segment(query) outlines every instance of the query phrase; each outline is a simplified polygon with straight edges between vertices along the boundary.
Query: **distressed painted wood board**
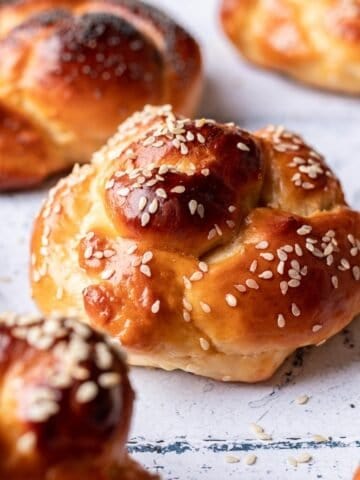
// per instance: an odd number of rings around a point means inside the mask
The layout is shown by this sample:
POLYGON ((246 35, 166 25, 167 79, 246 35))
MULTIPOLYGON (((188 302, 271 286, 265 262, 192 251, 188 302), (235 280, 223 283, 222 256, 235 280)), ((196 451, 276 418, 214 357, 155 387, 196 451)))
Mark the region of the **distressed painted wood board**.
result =
MULTIPOLYGON (((152 470, 157 471, 167 480, 223 480, 302 479, 349 480, 360 459, 360 320, 354 322, 349 329, 321 347, 305 350, 292 357, 271 381, 259 385, 223 384, 181 373, 168 373, 154 370, 132 369, 131 375, 137 392, 136 412, 129 447, 136 458, 152 470), (258 422, 274 439, 270 442, 260 442, 249 430, 250 422, 258 422), (311 462, 294 468, 286 462, 289 456, 297 456, 306 451, 314 457, 311 462), (251 466, 245 465, 244 458, 249 451, 257 455, 257 463, 251 466), (329 441, 318 444, 311 439, 314 434, 328 435, 329 441), (295 400, 304 393, 311 398, 306 405, 298 406, 295 400), (238 457, 241 462, 230 464, 225 462, 228 453, 238 457)), ((360 100, 311 90, 273 74, 261 71, 242 62, 222 34, 216 18, 217 4, 216 0, 152 0, 169 11, 198 37, 203 47, 207 80, 204 98, 199 114, 227 121, 234 120, 246 128, 253 129, 272 123, 285 125, 300 132, 323 153, 342 181, 349 201, 355 207, 360 208, 360 100)), ((0 310, 30 311, 35 308, 31 302, 27 274, 29 236, 33 218, 51 183, 38 191, 0 196, 0 249, 1 253, 0 288, 0 310)))

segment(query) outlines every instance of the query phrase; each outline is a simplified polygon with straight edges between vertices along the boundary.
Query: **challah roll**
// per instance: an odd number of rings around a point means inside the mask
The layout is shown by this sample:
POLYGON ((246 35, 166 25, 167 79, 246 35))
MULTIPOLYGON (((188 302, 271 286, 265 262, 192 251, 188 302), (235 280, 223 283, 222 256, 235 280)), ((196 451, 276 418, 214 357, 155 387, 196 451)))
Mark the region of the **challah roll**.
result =
POLYGON ((244 57, 261 66, 281 72, 303 82, 325 89, 360 95, 360 0, 352 0, 222 0, 221 19, 226 33, 232 42, 244 57))
POLYGON ((17 316, 13 314, 1 314, 0 319, 0 373, 1 377, 0 414, 0 478, 5 480, 82 480, 88 478, 94 480, 150 480, 155 478, 136 465, 128 456, 125 443, 127 439, 134 395, 128 380, 126 367, 117 349, 102 335, 74 319, 55 317, 44 319, 33 316, 17 316))
POLYGON ((121 125, 117 134, 93 158, 92 164, 76 168, 52 190, 35 223, 32 244, 31 278, 34 299, 44 313, 75 311, 83 320, 117 338, 128 352, 130 363, 172 369, 178 368, 217 379, 252 382, 269 378, 291 352, 299 347, 322 343, 347 325, 360 310, 360 214, 346 205, 340 184, 321 156, 298 136, 280 127, 269 127, 251 134, 232 124, 222 124, 206 119, 192 120, 175 115, 169 106, 158 108, 148 107, 121 125))
POLYGON ((29 187, 38 183, 51 174, 68 168, 74 164, 87 162, 92 154, 115 132, 118 124, 146 103, 171 103, 176 110, 186 115, 192 115, 199 98, 202 80, 200 51, 194 39, 163 13, 136 0, 16 0, 0 2, 0 190, 29 187))

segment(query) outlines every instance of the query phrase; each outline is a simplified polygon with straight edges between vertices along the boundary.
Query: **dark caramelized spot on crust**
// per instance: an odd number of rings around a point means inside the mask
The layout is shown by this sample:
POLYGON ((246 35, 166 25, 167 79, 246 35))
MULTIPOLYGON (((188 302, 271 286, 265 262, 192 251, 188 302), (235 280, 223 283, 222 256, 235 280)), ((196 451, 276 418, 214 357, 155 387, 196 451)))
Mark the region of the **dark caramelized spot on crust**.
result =
MULTIPOLYGON (((194 139, 185 144, 190 154, 196 161, 196 165, 189 163, 184 156, 184 165, 176 147, 165 137, 157 137, 165 145, 160 148, 145 146, 143 141, 130 145, 135 157, 134 168, 139 173, 117 171, 111 178, 113 184, 112 188, 106 190, 106 203, 109 213, 126 238, 145 238, 156 246, 164 245, 168 249, 198 251, 204 251, 213 243, 214 239, 205 239, 216 224, 222 232, 214 242, 222 243, 228 240, 239 227, 243 219, 258 200, 263 180, 263 160, 259 145, 248 133, 236 128, 224 126, 207 125, 197 129, 193 123, 186 124, 186 134, 191 134, 194 139), (201 135, 206 141, 206 145, 198 141, 197 135, 201 135), (144 214, 149 216, 149 221, 144 226, 144 214), (169 166, 169 170, 162 174, 162 166, 169 166), (229 212, 229 206, 235 206, 235 212, 229 212), (143 208, 138 206, 143 202, 147 203, 143 208), (240 142, 245 151, 237 147, 240 142), (152 167, 154 161, 160 166, 152 167), (189 236, 193 240, 188 243, 189 236), (178 188, 185 190, 179 192, 178 188)), ((119 170, 124 159, 119 158, 119 170)))

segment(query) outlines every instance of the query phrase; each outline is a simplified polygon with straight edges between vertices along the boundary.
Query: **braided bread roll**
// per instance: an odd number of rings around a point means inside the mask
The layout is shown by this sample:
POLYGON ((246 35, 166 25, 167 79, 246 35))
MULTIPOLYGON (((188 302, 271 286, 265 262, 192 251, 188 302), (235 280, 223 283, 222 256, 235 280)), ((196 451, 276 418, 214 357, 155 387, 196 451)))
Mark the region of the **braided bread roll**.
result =
POLYGON ((0 369, 2 381, 2 392, 0 404, 0 478, 8 480, 81 480, 88 478, 95 480, 150 480, 155 478, 144 471, 128 458, 126 443, 130 422, 134 395, 129 382, 125 365, 119 353, 107 339, 73 318, 54 318, 43 319, 32 316, 19 316, 4 313, 0 318, 0 369))
POLYGON ((263 67, 273 69, 306 83, 325 89, 360 95, 360 0, 318 0, 314 1, 292 0, 222 0, 221 19, 225 32, 238 50, 249 60, 263 67))
POLYGON ((258 381, 268 378, 292 351, 301 346, 321 343, 342 329, 360 310, 360 273, 359 264, 360 214, 348 208, 338 181, 321 156, 296 135, 281 128, 270 127, 252 134, 232 124, 219 124, 212 120, 191 120, 176 116, 167 106, 160 108, 148 107, 125 122, 104 148, 94 155, 92 164, 76 169, 52 190, 35 223, 32 245, 31 279, 34 299, 43 312, 75 310, 85 321, 117 338, 128 352, 130 363, 159 367, 170 370, 177 368, 222 380, 258 381))
POLYGON ((51 174, 68 168, 77 162, 84 163, 116 130, 117 125, 148 102, 158 104, 171 103, 177 111, 189 115, 193 113, 199 98, 202 80, 200 51, 194 39, 173 21, 159 11, 136 0, 15 0, 0 2, 0 190, 26 187, 35 185, 51 174))

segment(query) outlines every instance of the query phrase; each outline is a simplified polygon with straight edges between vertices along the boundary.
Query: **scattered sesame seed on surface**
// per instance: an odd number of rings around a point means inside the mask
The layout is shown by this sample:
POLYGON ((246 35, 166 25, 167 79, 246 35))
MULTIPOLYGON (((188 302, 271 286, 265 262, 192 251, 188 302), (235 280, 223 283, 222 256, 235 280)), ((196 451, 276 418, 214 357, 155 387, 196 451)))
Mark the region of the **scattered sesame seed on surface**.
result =
POLYGON ((240 458, 233 455, 227 454, 225 457, 226 464, 227 463, 231 464, 238 463, 240 462, 240 458))
POLYGON ((201 347, 204 351, 208 351, 210 348, 210 344, 206 339, 201 337, 199 340, 199 342, 201 347))
POLYGON ((78 403, 87 403, 95 399, 98 393, 98 387, 95 382, 91 381, 89 381, 81 384, 78 388, 76 394, 76 399, 78 403))
POLYGON ((236 307, 237 305, 237 300, 235 296, 229 293, 225 295, 225 299, 227 304, 231 307, 236 307))
POLYGON ((211 312, 211 308, 207 303, 200 301, 200 305, 201 309, 205 312, 203 313, 209 313, 211 312))
POLYGON ((313 436, 312 434, 312 440, 317 443, 323 443, 329 441, 329 438, 323 435, 318 434, 314 434, 313 436))
POLYGON ((237 148, 240 150, 245 152, 249 152, 250 150, 250 149, 246 144, 242 142, 238 142, 237 144, 237 148))
POLYGON ((151 312, 154 314, 158 313, 160 310, 160 300, 156 300, 152 305, 151 308, 151 312))
POLYGON ((286 322, 284 316, 281 314, 279 314, 277 318, 277 323, 279 328, 284 328, 286 324, 286 322))
POLYGON ((301 396, 297 397, 295 401, 297 405, 303 405, 307 403, 309 401, 310 397, 308 395, 304 394, 305 395, 299 395, 301 396))
POLYGON ((244 463, 249 466, 253 465, 255 464, 257 460, 257 456, 254 454, 250 454, 252 453, 248 454, 244 457, 244 463))
POLYGON ((258 242, 255 246, 256 249, 260 249, 261 250, 267 249, 269 246, 269 242, 267 241, 262 241, 258 242))

